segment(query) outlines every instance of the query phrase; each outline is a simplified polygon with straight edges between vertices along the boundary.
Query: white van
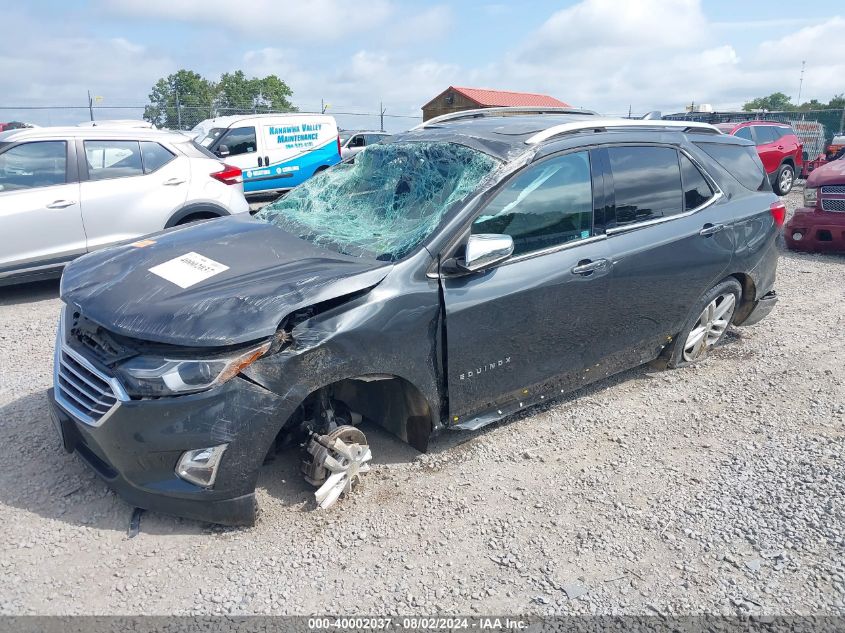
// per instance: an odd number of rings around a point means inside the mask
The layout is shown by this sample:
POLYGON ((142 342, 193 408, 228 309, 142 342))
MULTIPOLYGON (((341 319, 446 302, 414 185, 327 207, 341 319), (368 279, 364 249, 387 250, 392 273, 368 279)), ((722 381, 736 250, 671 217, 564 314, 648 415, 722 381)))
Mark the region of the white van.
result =
POLYGON ((308 113, 237 115, 208 119, 198 124, 193 131, 198 142, 226 162, 243 169, 244 193, 291 189, 306 180, 316 173, 341 161, 341 156, 337 124, 332 116, 308 113))

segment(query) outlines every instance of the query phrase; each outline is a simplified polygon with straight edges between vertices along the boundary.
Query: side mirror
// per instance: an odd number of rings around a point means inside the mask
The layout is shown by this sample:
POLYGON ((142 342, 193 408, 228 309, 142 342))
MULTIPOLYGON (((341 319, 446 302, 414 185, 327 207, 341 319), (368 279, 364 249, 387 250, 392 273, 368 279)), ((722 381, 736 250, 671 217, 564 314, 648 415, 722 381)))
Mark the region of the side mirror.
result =
POLYGON ((220 157, 224 157, 229 156, 230 152, 228 146, 224 144, 221 144, 217 149, 215 153, 220 157))
POLYGON ((513 254, 514 248, 513 238, 509 235, 497 234, 475 234, 470 236, 466 245, 464 260, 458 263, 459 267, 468 272, 474 272, 482 270, 506 260, 513 254))

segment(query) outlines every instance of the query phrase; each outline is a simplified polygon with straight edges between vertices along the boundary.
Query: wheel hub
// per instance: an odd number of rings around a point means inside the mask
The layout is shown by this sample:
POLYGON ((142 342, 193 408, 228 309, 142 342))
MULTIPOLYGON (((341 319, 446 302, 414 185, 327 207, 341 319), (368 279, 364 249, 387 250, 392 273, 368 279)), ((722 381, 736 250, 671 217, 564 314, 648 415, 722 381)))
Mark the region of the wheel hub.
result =
POLYGON ((310 482, 317 485, 322 484, 314 494, 319 507, 325 509, 333 505, 341 496, 349 493, 360 483, 362 475, 370 471, 368 462, 373 458, 364 434, 356 428, 348 425, 339 427, 327 435, 312 436, 306 451, 313 456, 309 471, 316 476, 305 476, 310 482))

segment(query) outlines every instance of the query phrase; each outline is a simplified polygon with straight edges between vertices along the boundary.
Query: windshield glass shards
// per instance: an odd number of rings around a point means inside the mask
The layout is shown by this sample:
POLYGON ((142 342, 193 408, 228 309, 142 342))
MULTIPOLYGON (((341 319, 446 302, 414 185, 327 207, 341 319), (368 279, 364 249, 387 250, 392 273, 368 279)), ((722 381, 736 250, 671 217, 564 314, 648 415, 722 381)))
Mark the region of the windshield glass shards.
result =
POLYGON ((497 160, 483 153, 458 144, 443 142, 410 142, 371 146, 357 155, 353 162, 345 162, 315 176, 259 212, 256 217, 310 242, 347 255, 394 261, 408 253, 432 232, 452 205, 477 189, 498 164, 497 160))

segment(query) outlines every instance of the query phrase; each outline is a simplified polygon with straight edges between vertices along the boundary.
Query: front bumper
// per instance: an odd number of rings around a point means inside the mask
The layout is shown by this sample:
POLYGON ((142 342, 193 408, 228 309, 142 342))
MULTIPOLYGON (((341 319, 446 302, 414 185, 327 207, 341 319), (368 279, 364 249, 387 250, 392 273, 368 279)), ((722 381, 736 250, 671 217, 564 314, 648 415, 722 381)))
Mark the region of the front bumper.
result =
POLYGON ((845 213, 825 211, 817 209, 803 207, 797 210, 784 227, 784 237, 787 245, 790 249, 809 252, 845 252, 845 213), (797 239, 796 233, 801 233, 801 239, 797 239))
POLYGON ((228 525, 253 525, 255 518, 255 487, 260 467, 285 417, 283 398, 237 376, 220 387, 202 393, 154 400, 131 400, 119 402, 100 425, 93 426, 76 418, 57 401, 53 389, 48 392, 51 415, 66 451, 77 453, 105 482, 130 504, 146 509, 203 521, 228 525), (220 465, 214 487, 206 489, 183 480, 174 473, 177 462, 183 451, 222 444, 229 443, 220 465))

